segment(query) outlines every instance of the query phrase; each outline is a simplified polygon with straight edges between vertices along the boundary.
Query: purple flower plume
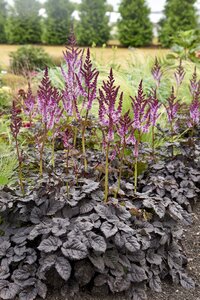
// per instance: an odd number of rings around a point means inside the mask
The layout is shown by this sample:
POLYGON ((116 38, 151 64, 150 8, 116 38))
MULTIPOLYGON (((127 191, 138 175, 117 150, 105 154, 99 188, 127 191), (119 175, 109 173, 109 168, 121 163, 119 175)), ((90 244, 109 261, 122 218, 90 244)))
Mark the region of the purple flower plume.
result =
POLYGON ((168 120, 171 125, 172 130, 175 130, 178 112, 181 106, 181 105, 177 99, 176 101, 176 97, 174 93, 174 87, 172 87, 172 89, 171 94, 167 100, 167 105, 166 103, 165 107, 167 114, 168 120))
POLYGON ((130 111, 129 109, 124 115, 120 117, 119 121, 117 124, 117 132, 119 136, 121 139, 121 144, 125 144, 124 145, 128 144, 132 144, 134 145, 136 141, 134 134, 134 131, 132 125, 133 121, 131 119, 129 115, 130 111))
POLYGON ((150 122, 152 126, 155 126, 157 121, 160 116, 159 110, 162 105, 157 98, 156 90, 154 90, 153 94, 150 96, 149 101, 150 111, 149 109, 150 122))
POLYGON ((194 126, 199 124, 200 122, 200 102, 195 98, 192 102, 190 106, 190 114, 189 127, 194 127, 194 126))
POLYGON ((178 87, 181 85, 185 76, 185 71, 182 65, 182 61, 180 60, 179 66, 177 68, 174 74, 176 81, 178 87))
POLYGON ((45 125, 47 130, 51 129, 55 126, 54 125, 58 123, 62 114, 62 111, 59 106, 59 103, 62 97, 60 95, 58 91, 55 87, 52 87, 51 82, 49 78, 48 71, 47 67, 45 70, 44 76, 39 87, 37 101, 38 107, 38 111, 42 118, 42 121, 45 125))
POLYGON ((193 100, 195 98, 197 93, 199 93, 200 95, 200 80, 198 80, 196 71, 196 67, 195 65, 193 76, 192 74, 192 79, 190 81, 190 88, 189 86, 191 94, 193 96, 193 100))
POLYGON ((160 84, 161 78, 163 74, 161 70, 161 67, 158 61, 157 57, 156 57, 154 65, 151 71, 152 74, 154 79, 157 83, 157 88, 160 84))
POLYGON ((134 97, 130 97, 132 101, 132 107, 134 116, 133 127, 142 133, 147 132, 150 126, 150 112, 148 100, 147 101, 146 96, 143 91, 143 83, 142 79, 139 85, 137 95, 133 98, 134 97))
POLYGON ((65 62, 66 63, 67 71, 66 71, 61 67, 62 74, 65 81, 65 87, 63 91, 63 97, 62 99, 64 108, 66 112, 70 117, 74 114, 77 118, 80 118, 80 115, 77 102, 80 95, 86 97, 86 93, 82 87, 82 76, 83 78, 81 71, 82 68, 83 54, 84 51, 76 47, 76 41, 74 35, 72 34, 69 41, 70 45, 66 47, 66 51, 63 53, 65 62))
POLYGON ((107 82, 103 81, 103 84, 101 89, 99 89, 99 118, 101 125, 106 126, 108 129, 107 143, 113 141, 114 137, 114 130, 115 126, 119 120, 121 115, 122 110, 123 94, 122 92, 119 96, 119 102, 117 107, 116 108, 116 103, 118 98, 119 90, 120 86, 116 87, 115 84, 115 80, 113 76, 113 72, 111 68, 108 78, 107 82))
POLYGON ((23 98, 23 109, 24 113, 28 115, 30 119, 31 120, 33 116, 34 116, 36 111, 35 112, 36 106, 36 98, 33 94, 29 83, 27 93, 26 93, 22 90, 19 91, 20 94, 23 98))
POLYGON ((11 122, 10 126, 11 132, 14 138, 17 139, 17 137, 22 126, 22 120, 20 115, 21 113, 21 108, 17 105, 16 100, 13 100, 12 104, 11 113, 11 122))
MULTIPOLYGON (((85 90, 87 102, 87 106, 86 108, 88 113, 90 109, 91 109, 93 101, 96 99, 97 89, 97 81, 99 74, 99 72, 94 68, 93 70, 92 65, 92 63, 90 57, 90 51, 88 47, 86 58, 83 67, 81 68, 81 72, 83 79, 84 84, 85 86, 85 90)), ((83 106, 84 108, 85 102, 85 101, 84 101, 83 106)), ((77 79, 78 81, 78 75, 76 75, 77 79)))

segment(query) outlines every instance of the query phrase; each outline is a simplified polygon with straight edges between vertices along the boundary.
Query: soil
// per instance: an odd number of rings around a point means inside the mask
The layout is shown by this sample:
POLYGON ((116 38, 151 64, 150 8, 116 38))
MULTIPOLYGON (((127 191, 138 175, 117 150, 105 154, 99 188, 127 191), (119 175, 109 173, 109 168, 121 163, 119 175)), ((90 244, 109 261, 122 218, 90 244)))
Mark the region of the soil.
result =
MULTIPOLYGON (((162 286, 163 290, 161 293, 156 293, 149 290, 147 292, 147 300, 200 300, 200 200, 195 206, 193 214, 193 226, 185 228, 185 232, 184 237, 182 244, 185 252, 188 258, 187 273, 194 279, 196 283, 196 288, 193 290, 187 290, 183 288, 179 285, 176 285, 169 281, 165 281, 162 286)), ((61 296, 57 293, 53 293, 50 295, 48 295, 47 300, 127 300, 127 298, 123 296, 106 296, 96 297, 85 294, 81 294, 80 296, 72 298, 64 297, 61 296)))

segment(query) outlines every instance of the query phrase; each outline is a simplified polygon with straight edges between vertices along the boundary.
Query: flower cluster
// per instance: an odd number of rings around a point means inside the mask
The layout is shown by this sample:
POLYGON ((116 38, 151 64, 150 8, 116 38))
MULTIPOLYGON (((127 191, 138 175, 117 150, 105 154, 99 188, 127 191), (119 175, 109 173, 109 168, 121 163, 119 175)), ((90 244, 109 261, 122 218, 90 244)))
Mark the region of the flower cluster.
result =
POLYGON ((78 107, 78 98, 81 96, 85 97, 86 93, 82 86, 82 78, 83 76, 81 70, 82 70, 83 58, 83 50, 77 48, 76 45, 76 41, 73 34, 72 34, 69 42, 70 44, 71 45, 66 47, 66 51, 62 54, 64 54, 64 58, 67 69, 66 71, 62 66, 61 69, 62 73, 65 83, 65 87, 63 91, 62 92, 63 97, 62 98, 64 108, 67 114, 67 115, 76 117, 76 118, 80 119, 80 113, 78 107))
POLYGON ((47 130, 54 128, 54 125, 58 123, 62 115, 62 110, 59 106, 59 102, 60 102, 62 98, 59 93, 59 92, 56 88, 52 87, 51 82, 49 78, 48 71, 47 67, 45 70, 44 76, 39 87, 37 101, 38 108, 38 112, 40 115, 42 119, 42 121, 44 125, 47 130))
POLYGON ((119 85, 117 88, 115 85, 115 80, 114 78, 112 68, 108 77, 108 78, 107 82, 103 81, 103 85, 101 89, 99 89, 99 120, 101 125, 106 127, 108 131, 107 140, 108 143, 114 140, 114 132, 116 123, 119 121, 122 111, 123 93, 119 93, 119 85), (116 106, 118 98, 119 98, 119 102, 118 104, 116 108, 116 106))

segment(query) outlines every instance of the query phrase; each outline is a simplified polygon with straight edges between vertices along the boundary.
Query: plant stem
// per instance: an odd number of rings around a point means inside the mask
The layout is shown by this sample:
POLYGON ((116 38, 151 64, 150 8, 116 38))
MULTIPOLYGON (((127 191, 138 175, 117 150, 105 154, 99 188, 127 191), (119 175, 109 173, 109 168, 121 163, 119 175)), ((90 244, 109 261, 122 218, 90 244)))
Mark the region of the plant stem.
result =
POLYGON ((68 176, 69 168, 69 146, 67 149, 67 158, 66 169, 66 173, 68 176))
POLYGON ((20 154, 18 142, 17 137, 16 137, 15 141, 16 145, 17 157, 18 157, 19 167, 19 176, 20 188, 23 195, 24 195, 24 187, 23 182, 22 167, 22 163, 20 154))
POLYGON ((117 189, 115 194, 115 198, 116 198, 120 189, 121 180, 122 174, 122 169, 124 158, 125 142, 123 145, 122 151, 120 157, 120 164, 119 171, 118 184, 117 189))
POLYGON ((139 158, 135 157, 135 163, 134 178, 134 191, 137 192, 137 188, 138 174, 138 159, 139 158))
POLYGON ((152 129, 152 152, 153 158, 154 160, 155 150, 155 127, 153 124, 152 129))
POLYGON ((46 139, 47 131, 46 124, 45 124, 43 137, 41 150, 40 151, 40 174, 42 177, 43 173, 43 155, 44 147, 46 139))
POLYGON ((55 132, 53 127, 53 131, 52 135, 53 133, 52 144, 52 164, 54 170, 55 167, 55 132))
POLYGON ((89 110, 87 110, 85 118, 83 125, 82 132, 82 150, 84 158, 84 167, 86 173, 87 171, 87 160, 86 156, 85 141, 85 133, 87 125, 88 111, 89 110))
POLYGON ((104 202, 106 203, 108 198, 109 182, 108 183, 109 175, 109 151, 110 145, 108 142, 106 152, 106 159, 105 174, 105 197, 104 202))

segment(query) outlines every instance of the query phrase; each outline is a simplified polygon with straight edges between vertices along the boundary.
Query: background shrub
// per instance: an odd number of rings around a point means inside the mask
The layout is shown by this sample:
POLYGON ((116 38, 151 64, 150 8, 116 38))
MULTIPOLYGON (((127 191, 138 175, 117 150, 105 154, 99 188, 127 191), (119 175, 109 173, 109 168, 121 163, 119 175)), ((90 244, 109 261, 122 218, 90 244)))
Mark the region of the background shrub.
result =
POLYGON ((196 9, 194 5, 197 1, 195 0, 167 0, 166 3, 164 13, 165 17, 161 20, 160 24, 159 39, 163 47, 170 47, 173 43, 173 38, 176 34, 177 30, 179 31, 183 30, 184 31, 188 30, 195 29, 198 27, 197 15, 196 9))
POLYGON ((11 58, 10 63, 10 67, 12 71, 16 74, 27 74, 27 72, 30 72, 39 69, 44 69, 46 65, 48 65, 52 64, 52 60, 50 56, 46 53, 42 47, 36 47, 28 45, 29 46, 23 46, 19 48, 16 52, 11 52, 10 57, 11 58))
POLYGON ((91 46, 94 42, 97 46, 101 46, 108 41, 110 32, 109 34, 110 29, 108 24, 109 20, 109 19, 106 15, 107 8, 106 5, 106 1, 104 0, 83 0, 81 4, 80 5, 80 20, 78 24, 77 31, 77 39, 79 44, 83 46, 91 46))
POLYGON ((122 18, 119 23, 119 38, 122 45, 127 46, 132 46, 136 47, 145 46, 151 44, 153 35, 153 27, 149 18, 150 10, 147 6, 144 0, 123 0, 120 5, 119 10, 122 18))

